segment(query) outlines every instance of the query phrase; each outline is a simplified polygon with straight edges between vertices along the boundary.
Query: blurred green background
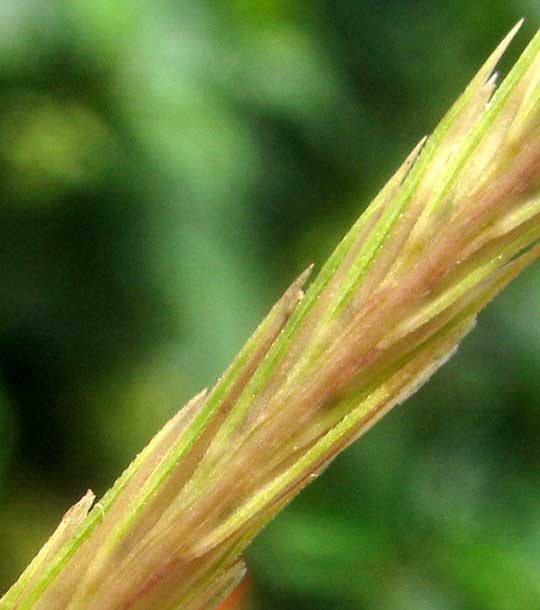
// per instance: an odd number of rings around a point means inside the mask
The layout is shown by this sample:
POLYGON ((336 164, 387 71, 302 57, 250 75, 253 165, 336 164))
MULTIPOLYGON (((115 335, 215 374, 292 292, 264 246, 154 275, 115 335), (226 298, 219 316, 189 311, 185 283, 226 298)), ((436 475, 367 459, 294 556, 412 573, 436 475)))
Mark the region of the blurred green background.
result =
MULTIPOLYGON (((214 381, 288 283, 313 260, 318 266, 409 149, 435 124, 497 42, 522 15, 528 20, 503 65, 504 71, 540 23, 540 4, 531 0, 381 0, 377 1, 209 0, 0 0, 0 581, 4 590, 38 549, 66 509, 90 487, 100 495, 163 422, 195 392, 214 381)), ((338 459, 328 471, 267 528, 248 553, 254 608, 278 610, 530 610, 540 607, 540 331, 538 283, 539 266, 527 272, 486 311, 456 357, 422 391, 338 459)))

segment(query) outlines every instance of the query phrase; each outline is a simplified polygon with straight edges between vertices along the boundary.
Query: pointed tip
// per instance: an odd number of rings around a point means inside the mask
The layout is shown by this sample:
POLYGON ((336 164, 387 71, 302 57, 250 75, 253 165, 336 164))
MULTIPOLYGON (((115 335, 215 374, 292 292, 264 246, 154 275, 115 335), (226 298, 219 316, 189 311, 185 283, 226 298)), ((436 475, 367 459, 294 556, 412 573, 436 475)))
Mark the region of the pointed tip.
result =
POLYGON ((470 83, 478 83, 478 80, 485 84, 493 83, 493 70, 525 21, 522 17, 511 29, 495 49, 483 65, 477 74, 476 78, 470 83))
POLYGON ((285 304, 287 314, 290 315, 297 305, 302 299, 304 295, 302 288, 314 269, 314 264, 312 263, 298 276, 286 291, 283 297, 285 304))
POLYGON ((93 491, 94 490, 88 489, 86 493, 85 494, 82 499, 85 499, 89 497, 95 498, 95 495, 93 491))
POLYGON ((408 171, 412 166, 416 160, 423 148, 425 144, 429 137, 429 135, 427 134, 422 137, 409 154, 405 160, 402 167, 403 167, 408 171))
POLYGON ((92 505, 96 497, 94 493, 91 489, 88 489, 84 496, 81 499, 78 504, 86 507, 89 509, 92 505))
POLYGON ((380 193, 378 197, 387 192, 394 187, 400 186, 405 180, 423 149, 427 140, 429 139, 429 135, 424 135, 409 153, 387 184, 380 193))
POLYGON ((293 285, 297 285, 300 287, 302 287, 310 276, 316 264, 312 263, 297 277, 297 278, 293 284, 293 285))
POLYGON ((204 399, 208 393, 208 388, 204 388, 194 396, 190 401, 191 402, 198 402, 204 399))
POLYGON ((187 409, 196 409, 205 399, 208 393, 208 388, 204 388, 187 401, 187 403, 180 409, 179 413, 187 409))
POLYGON ((508 31, 508 36, 512 36, 511 37, 515 36, 525 22, 525 17, 521 17, 510 31, 509 33, 508 31))
POLYGON ((302 284, 307 280, 315 266, 315 265, 316 264, 312 263, 299 275, 298 279, 302 284))
POLYGON ((95 499, 95 495, 89 488, 86 493, 82 497, 82 498, 71 507, 68 510, 64 516, 64 519, 67 521, 75 520, 80 522, 85 518, 93 504, 95 499))
POLYGON ((183 407, 179 409, 169 422, 171 426, 171 430, 179 426, 181 430, 185 424, 186 418, 188 418, 197 411, 206 400, 208 393, 208 388, 204 388, 190 399, 187 402, 183 407))
POLYGON ((501 42, 498 48, 502 48, 501 55, 505 50, 521 28, 526 18, 521 17, 517 22, 510 30, 503 40, 501 42))

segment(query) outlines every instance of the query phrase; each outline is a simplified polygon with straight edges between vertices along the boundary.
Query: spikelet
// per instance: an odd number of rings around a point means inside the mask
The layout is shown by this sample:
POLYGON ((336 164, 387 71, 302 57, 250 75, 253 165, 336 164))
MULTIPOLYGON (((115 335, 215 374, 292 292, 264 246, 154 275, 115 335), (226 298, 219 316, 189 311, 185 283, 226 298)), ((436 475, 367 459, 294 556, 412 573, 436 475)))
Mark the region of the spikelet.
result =
POLYGON ((454 352, 461 339, 473 327, 477 313, 516 275, 538 257, 540 232, 540 35, 536 35, 500 87, 496 90, 493 69, 521 24, 517 25, 496 49, 430 137, 421 141, 342 241, 305 294, 300 290, 311 270, 303 274, 282 297, 214 388, 195 397, 151 442, 85 519, 92 498, 88 495, 69 513, 52 539, 0 603, 0 610, 207 610, 214 607, 242 576, 241 552, 262 527, 330 462, 335 456, 416 389, 454 352))

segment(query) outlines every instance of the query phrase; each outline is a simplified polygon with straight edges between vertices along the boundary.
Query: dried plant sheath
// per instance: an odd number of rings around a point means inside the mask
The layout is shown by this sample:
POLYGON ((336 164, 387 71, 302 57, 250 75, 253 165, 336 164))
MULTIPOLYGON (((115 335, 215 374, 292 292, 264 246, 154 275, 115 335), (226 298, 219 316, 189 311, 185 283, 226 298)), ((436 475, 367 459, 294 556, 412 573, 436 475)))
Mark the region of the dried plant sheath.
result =
POLYGON ((535 37, 497 91, 492 70, 517 30, 519 23, 491 56, 430 137, 420 143, 342 241, 304 296, 300 290, 310 270, 301 276, 283 296, 212 391, 195 397, 153 440, 86 517, 92 498, 89 494, 67 514, 58 531, 0 603, 0 610, 207 610, 215 606, 243 575, 240 553, 262 527, 340 452, 389 410, 416 390, 453 352, 464 335, 470 330, 480 309, 537 256, 540 233, 540 34, 535 37))

